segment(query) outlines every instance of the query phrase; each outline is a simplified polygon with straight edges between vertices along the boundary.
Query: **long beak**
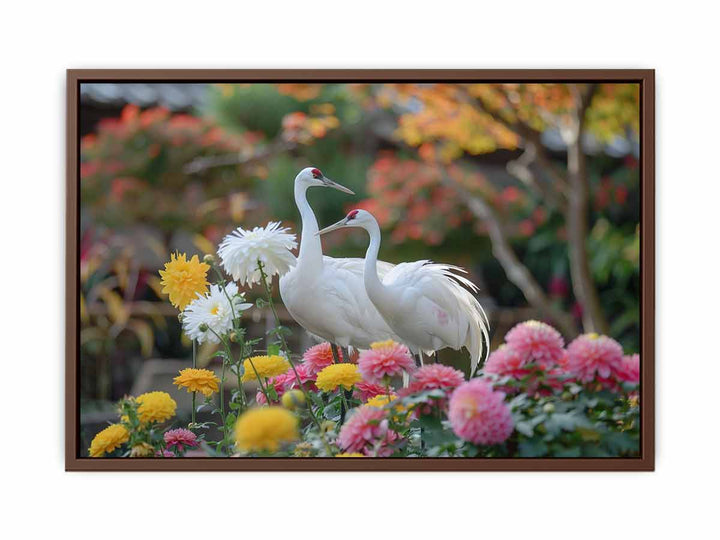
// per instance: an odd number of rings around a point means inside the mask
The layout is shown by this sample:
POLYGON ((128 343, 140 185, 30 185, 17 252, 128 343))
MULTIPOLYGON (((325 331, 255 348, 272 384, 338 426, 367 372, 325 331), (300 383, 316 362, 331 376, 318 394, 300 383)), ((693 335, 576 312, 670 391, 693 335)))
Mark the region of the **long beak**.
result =
POLYGON ((341 185, 326 177, 322 177, 322 181, 326 187, 331 187, 340 191, 348 194, 355 195, 353 191, 346 187, 341 185))
POLYGON ((321 230, 316 233, 316 237, 327 233, 344 227, 347 225, 347 221, 344 217, 343 219, 334 224, 327 227, 321 230))

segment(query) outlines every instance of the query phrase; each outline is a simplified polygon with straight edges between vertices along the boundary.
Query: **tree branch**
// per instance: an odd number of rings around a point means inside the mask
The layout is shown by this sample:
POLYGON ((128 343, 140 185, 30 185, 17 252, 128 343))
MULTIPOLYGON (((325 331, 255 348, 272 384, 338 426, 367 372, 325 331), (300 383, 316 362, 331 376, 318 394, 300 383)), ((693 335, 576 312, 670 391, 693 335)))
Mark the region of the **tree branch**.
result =
POLYGON ((507 235, 498 217, 492 208, 483 198, 472 193, 458 182, 452 179, 446 168, 441 166, 442 183, 457 191, 473 213, 478 218, 486 225, 492 245, 493 253, 502 266, 509 280, 517 286, 531 305, 546 314, 559 325, 564 334, 569 337, 577 334, 577 329, 571 316, 561 310, 551 302, 527 268, 518 258, 508 240, 507 235))
POLYGON ((280 152, 291 150, 295 145, 284 140, 279 139, 274 142, 265 146, 258 151, 247 154, 241 152, 216 156, 199 157, 194 159, 183 167, 184 173, 189 175, 201 173, 210 168, 233 165, 244 165, 249 163, 266 159, 280 152))

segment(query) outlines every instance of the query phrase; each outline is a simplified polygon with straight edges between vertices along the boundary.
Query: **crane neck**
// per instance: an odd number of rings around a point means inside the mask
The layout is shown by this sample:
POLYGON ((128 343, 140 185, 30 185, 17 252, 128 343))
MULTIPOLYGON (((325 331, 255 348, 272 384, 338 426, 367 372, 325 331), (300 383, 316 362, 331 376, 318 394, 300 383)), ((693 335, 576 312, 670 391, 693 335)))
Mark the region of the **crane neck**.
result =
POLYGON ((369 297, 374 304, 382 303, 388 297, 385 293, 386 288, 381 282, 377 272, 377 263, 381 239, 381 234, 380 229, 376 221, 371 222, 364 227, 367 231, 370 237, 370 242, 366 254, 364 265, 364 284, 369 297))
POLYGON ((320 238, 316 234, 319 229, 317 220, 314 213, 307 200, 306 193, 309 186, 303 185, 296 181, 294 187, 294 196, 296 205, 300 213, 302 226, 300 248, 298 258, 298 268, 303 268, 314 267, 317 269, 322 267, 322 247, 320 238))

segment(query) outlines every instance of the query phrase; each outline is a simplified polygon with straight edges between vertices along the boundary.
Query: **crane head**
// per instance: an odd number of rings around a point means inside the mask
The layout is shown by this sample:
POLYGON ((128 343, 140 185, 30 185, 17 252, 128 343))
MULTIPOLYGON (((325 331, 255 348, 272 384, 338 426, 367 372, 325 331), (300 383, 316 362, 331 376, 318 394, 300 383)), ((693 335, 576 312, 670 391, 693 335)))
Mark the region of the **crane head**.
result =
POLYGON ((308 167, 299 172, 294 183, 303 185, 307 187, 317 186, 320 187, 330 187, 352 195, 356 194, 352 190, 335 182, 324 175, 321 170, 313 167, 308 167))
POLYGON ((370 212, 360 209, 356 209, 350 211, 342 220, 319 231, 316 235, 321 235, 345 227, 354 227, 367 228, 368 225, 377 223, 375 219, 370 212))

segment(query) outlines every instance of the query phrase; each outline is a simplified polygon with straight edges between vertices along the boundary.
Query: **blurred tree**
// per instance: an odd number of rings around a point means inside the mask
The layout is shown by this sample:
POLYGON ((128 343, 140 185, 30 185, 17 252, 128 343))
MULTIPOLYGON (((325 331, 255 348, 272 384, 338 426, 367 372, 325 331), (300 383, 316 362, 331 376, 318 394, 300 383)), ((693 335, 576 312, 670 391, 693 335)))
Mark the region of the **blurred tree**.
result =
MULTIPOLYGON (((569 268, 574 295, 581 308, 584 331, 607 332, 610 328, 593 279, 588 250, 588 232, 592 227, 588 210, 590 183, 586 153, 583 146, 588 134, 605 143, 617 137, 632 137, 637 133, 639 120, 639 85, 624 84, 392 84, 361 88, 370 106, 391 110, 397 117, 396 137, 409 147, 416 148, 415 165, 402 160, 376 162, 370 188, 374 200, 366 202, 386 223, 399 206, 407 206, 409 201, 402 193, 413 195, 417 189, 430 188, 431 196, 407 208, 405 215, 411 218, 394 230, 396 234, 420 237, 425 223, 428 242, 439 241, 441 231, 431 228, 428 219, 434 214, 455 217, 437 220, 453 228, 467 219, 467 214, 457 209, 458 205, 470 211, 481 223, 492 242, 493 252, 510 280, 522 291, 528 302, 550 316, 570 337, 576 333, 572 317, 553 302, 528 267, 522 263, 511 242, 513 231, 502 215, 508 206, 524 205, 523 200, 529 197, 536 201, 535 221, 552 217, 567 236, 569 268), (490 152, 522 149, 522 155, 507 162, 507 171, 517 179, 519 189, 511 187, 498 194, 488 185, 472 157, 490 152), (558 166, 549 155, 540 138, 550 129, 560 134, 567 150, 564 166, 558 166), (385 188, 404 176, 398 193, 385 188)), ((532 221, 524 220, 517 225, 521 233, 537 227, 532 221)))

